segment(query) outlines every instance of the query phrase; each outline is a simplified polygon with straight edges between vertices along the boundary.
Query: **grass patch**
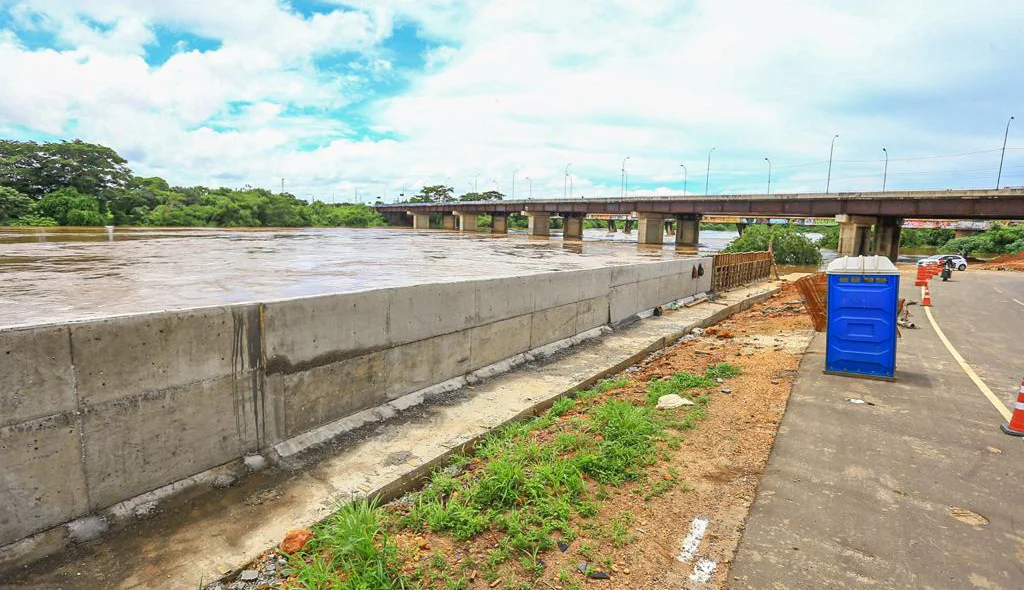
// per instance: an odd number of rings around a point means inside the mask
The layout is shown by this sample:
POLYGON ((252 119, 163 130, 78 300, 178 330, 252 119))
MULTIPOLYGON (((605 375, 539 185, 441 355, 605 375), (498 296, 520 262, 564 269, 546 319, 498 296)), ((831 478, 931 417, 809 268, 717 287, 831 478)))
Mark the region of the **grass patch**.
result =
POLYGON ((600 381, 591 388, 578 392, 576 397, 583 400, 590 399, 613 390, 627 387, 630 383, 629 379, 625 376, 620 376, 615 378, 604 379, 600 381))
POLYGON ((402 572, 397 547, 388 535, 382 521, 382 512, 375 503, 364 500, 357 500, 343 506, 326 521, 314 528, 314 537, 305 550, 291 558, 293 568, 296 572, 296 578, 293 583, 296 587, 309 589, 336 588, 398 589, 411 587, 411 583, 402 572))
MULTIPOLYGON (((696 397, 697 405, 679 411, 663 412, 612 396, 598 400, 599 396, 632 384, 625 376, 604 380, 571 398, 557 399, 546 413, 528 420, 511 423, 487 435, 477 447, 474 456, 456 456, 448 466, 434 471, 424 489, 383 509, 363 501, 345 506, 315 530, 315 537, 304 554, 292 558, 296 588, 348 588, 366 590, 425 587, 464 588, 474 567, 488 583, 502 578, 504 588, 529 587, 545 570, 540 554, 556 547, 557 540, 574 541, 580 528, 601 531, 599 544, 620 547, 633 542, 633 515, 623 511, 605 523, 595 519, 616 485, 645 479, 650 466, 667 457, 670 449, 679 449, 682 432, 704 416, 707 397, 696 397), (486 547, 486 557, 475 565, 470 561, 454 564, 439 551, 410 562, 407 548, 400 550, 391 535, 407 532, 440 534, 462 544, 486 533, 498 536, 486 547)), ((686 391, 700 386, 708 377, 681 373, 648 386, 686 391)), ((593 562, 604 560, 594 545, 583 544, 576 550, 593 562)), ((576 587, 575 580, 561 580, 565 588, 576 587)), ((654 485, 657 494, 663 492, 660 481, 654 485)))
POLYGON ((742 370, 738 367, 725 362, 711 365, 705 372, 705 376, 711 379, 716 379, 720 378, 725 379, 732 378, 740 375, 742 370))
POLYGON ((675 394, 685 397, 689 397, 688 393, 693 390, 708 388, 717 384, 714 378, 685 372, 679 372, 667 377, 651 380, 647 386, 647 400, 649 405, 656 405, 659 398, 666 395, 675 394))

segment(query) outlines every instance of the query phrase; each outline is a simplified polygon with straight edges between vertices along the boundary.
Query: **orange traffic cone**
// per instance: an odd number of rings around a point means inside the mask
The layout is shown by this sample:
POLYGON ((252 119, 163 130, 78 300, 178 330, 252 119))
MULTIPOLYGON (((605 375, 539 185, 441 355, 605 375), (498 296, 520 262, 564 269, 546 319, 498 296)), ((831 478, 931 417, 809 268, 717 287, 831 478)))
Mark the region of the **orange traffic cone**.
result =
POLYGON ((1008 423, 1001 425, 1001 430, 1005 433, 1014 436, 1024 437, 1024 380, 1022 380, 1017 399, 1011 419, 1008 423))
POLYGON ((928 272, 924 265, 918 265, 917 270, 917 274, 915 282, 915 286, 922 287, 926 285, 929 278, 928 272))
POLYGON ((924 293, 922 302, 921 306, 928 307, 932 306, 929 287, 926 285, 924 288, 924 293))

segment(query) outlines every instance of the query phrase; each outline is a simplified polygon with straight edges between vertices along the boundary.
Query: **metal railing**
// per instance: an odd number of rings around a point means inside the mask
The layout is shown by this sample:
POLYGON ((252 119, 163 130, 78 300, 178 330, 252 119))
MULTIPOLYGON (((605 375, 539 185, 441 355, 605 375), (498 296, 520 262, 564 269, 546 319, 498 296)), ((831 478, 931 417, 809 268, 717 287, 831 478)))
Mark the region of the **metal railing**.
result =
POLYGON ((718 254, 713 256, 713 270, 712 291, 719 292, 730 290, 752 282, 769 279, 772 274, 774 264, 772 252, 767 251, 725 254, 718 254))

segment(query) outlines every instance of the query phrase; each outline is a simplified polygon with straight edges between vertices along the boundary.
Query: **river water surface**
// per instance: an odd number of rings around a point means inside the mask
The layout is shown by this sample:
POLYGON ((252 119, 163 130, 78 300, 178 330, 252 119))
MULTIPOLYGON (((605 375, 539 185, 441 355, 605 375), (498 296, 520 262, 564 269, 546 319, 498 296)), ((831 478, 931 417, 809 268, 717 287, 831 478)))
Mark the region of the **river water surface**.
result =
MULTIPOLYGON (((251 301, 259 301, 432 282, 484 278, 597 267, 693 255, 676 251, 674 245, 637 246, 636 235, 610 234, 604 229, 586 229, 584 242, 563 242, 559 236, 533 239, 521 233, 498 235, 412 230, 401 228, 346 229, 342 228, 220 229, 128 228, 1 228, 0 233, 0 326, 45 323, 123 314, 251 301)), ((732 231, 705 231, 701 233, 701 252, 719 251, 738 235, 732 231)))

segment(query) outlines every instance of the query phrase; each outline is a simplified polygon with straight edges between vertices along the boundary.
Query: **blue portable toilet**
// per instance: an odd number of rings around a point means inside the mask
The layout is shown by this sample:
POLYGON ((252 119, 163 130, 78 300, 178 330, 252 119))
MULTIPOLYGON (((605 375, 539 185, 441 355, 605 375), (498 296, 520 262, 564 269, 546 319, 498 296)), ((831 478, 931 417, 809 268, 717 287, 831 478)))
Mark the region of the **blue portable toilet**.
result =
POLYGON ((888 380, 894 380, 896 351, 899 284, 899 271, 889 259, 883 256, 840 257, 828 265, 826 360, 826 373, 859 376, 888 380))

